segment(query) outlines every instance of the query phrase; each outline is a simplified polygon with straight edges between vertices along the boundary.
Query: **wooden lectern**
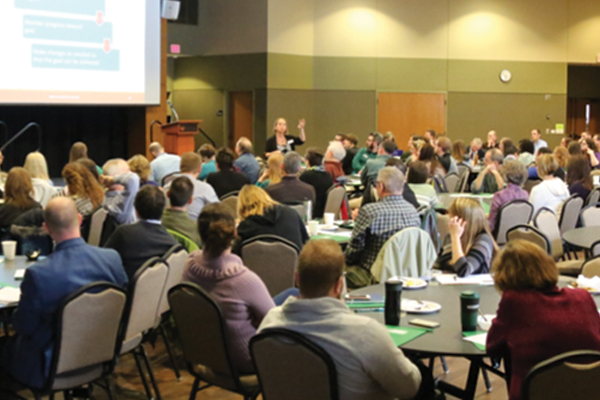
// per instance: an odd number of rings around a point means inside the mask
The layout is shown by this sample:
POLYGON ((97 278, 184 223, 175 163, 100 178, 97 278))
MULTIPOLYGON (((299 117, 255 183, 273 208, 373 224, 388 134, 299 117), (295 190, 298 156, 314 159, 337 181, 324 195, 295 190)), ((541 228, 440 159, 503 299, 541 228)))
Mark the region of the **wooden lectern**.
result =
POLYGON ((198 132, 198 126, 203 120, 183 120, 161 126, 161 130, 164 135, 164 148, 167 153, 182 155, 183 153, 195 151, 195 144, 194 137, 198 132))

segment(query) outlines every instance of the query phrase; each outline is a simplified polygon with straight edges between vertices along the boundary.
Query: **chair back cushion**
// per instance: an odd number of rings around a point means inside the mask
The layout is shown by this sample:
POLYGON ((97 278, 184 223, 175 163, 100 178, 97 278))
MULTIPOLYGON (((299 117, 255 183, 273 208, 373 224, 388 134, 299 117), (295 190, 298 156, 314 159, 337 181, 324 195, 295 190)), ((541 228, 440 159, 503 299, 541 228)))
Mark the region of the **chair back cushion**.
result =
POLYGON ((177 285, 169 291, 169 302, 179 334, 185 359, 192 367, 198 365, 204 366, 216 372, 227 375, 232 375, 232 370, 226 342, 226 331, 222 314, 219 306, 205 291, 195 284, 185 282, 177 285))
POLYGON ((66 299, 58 313, 57 339, 58 343, 54 355, 56 362, 53 372, 55 378, 61 375, 78 371, 104 363, 109 363, 114 360, 119 328, 127 298, 124 290, 111 284, 100 282, 85 287, 66 299))
POLYGON ((600 276, 600 257, 596 256, 594 256, 594 258, 589 259, 584 262, 581 270, 581 274, 583 275, 587 278, 592 278, 595 276, 600 276))
POLYGON ((552 251, 552 256, 555 258, 562 257, 564 253, 562 238, 556 215, 550 208, 542 207, 536 214, 534 218, 534 225, 545 234, 550 242, 552 251))
POLYGON ((457 191, 458 185, 460 179, 457 173, 453 172, 451 172, 446 175, 444 179, 445 181, 446 188, 449 193, 453 193, 457 191))
POLYGON ((284 290, 294 286, 294 273, 298 258, 298 252, 297 248, 283 239, 273 236, 262 235, 262 238, 255 238, 242 244, 241 251, 241 255, 245 265, 259 276, 266 286, 272 297, 284 290))
POLYGON ((138 345, 129 343, 132 339, 136 338, 136 342, 141 340, 141 335, 154 327, 155 325, 159 305, 169 270, 169 268, 165 261, 157 257, 153 257, 144 264, 136 273, 130 285, 130 299, 129 312, 125 337, 123 341, 127 344, 121 352, 125 352, 138 345))
POLYGON ((582 226, 587 227, 596 226, 600 226, 600 203, 592 203, 582 209, 580 217, 582 226))
POLYGON ((334 213, 336 219, 340 219, 340 212, 342 204, 345 198, 346 194, 345 188, 341 186, 333 187, 328 191, 326 205, 325 203, 324 213, 334 213))
POLYGON ((576 228, 580 213, 584 203, 584 199, 576 195, 573 195, 565 201, 561 210, 561 214, 559 224, 561 233, 563 233, 576 228))
POLYGON ((561 399, 580 400, 597 398, 600 391, 600 381, 598 377, 600 373, 600 353, 595 351, 574 351, 554 357, 535 366, 526 377, 523 384, 522 391, 524 400, 557 400, 561 399))
POLYGON ((590 193, 587 198, 585 204, 586 205, 594 204, 599 202, 600 200, 600 188, 594 188, 590 193))
POLYGON ((168 297, 168 291, 173 287, 181 282, 186 261, 190 255, 181 245, 175 245, 165 254, 164 259, 169 267, 167 279, 162 293, 161 300, 159 305, 158 314, 159 317, 169 310, 168 297))
POLYGON ((525 240, 537 245, 551 255, 551 246, 549 241, 547 237, 541 232, 535 228, 529 225, 516 225, 508 231, 507 235, 508 241, 516 240, 520 239, 525 240))
POLYGON ((250 346, 252 357, 255 364, 262 390, 263 400, 270 400, 284 399, 289 400, 327 400, 338 399, 337 384, 337 375, 335 365, 330 355, 321 348, 298 333, 281 329, 267 329, 251 339, 250 346))
POLYGON ((90 220, 89 233, 87 239, 87 243, 94 246, 99 246, 101 241, 104 224, 108 215, 108 213, 104 208, 100 207, 91 215, 90 220))
POLYGON ((500 245, 505 244, 507 241, 506 233, 513 227, 520 224, 528 224, 531 218, 533 211, 533 206, 528 202, 524 200, 514 200, 507 203, 500 208, 498 216, 498 221, 496 225, 495 234, 496 242, 500 245))
POLYGON ((221 201, 222 204, 228 207, 234 218, 238 218, 237 208, 238 204, 238 196, 236 195, 231 195, 233 196, 229 196, 222 200, 221 201))

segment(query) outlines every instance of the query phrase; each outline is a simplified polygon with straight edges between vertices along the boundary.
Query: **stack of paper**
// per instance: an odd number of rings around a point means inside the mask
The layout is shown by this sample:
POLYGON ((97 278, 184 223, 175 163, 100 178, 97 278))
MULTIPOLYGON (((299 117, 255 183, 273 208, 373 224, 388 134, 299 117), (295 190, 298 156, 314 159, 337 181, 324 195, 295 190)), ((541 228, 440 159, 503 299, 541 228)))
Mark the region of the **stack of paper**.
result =
POLYGON ((435 277, 438 282, 443 285, 493 285, 494 283, 493 279, 490 274, 483 274, 473 275, 466 277, 458 277, 454 274, 442 274, 435 277))
POLYGON ((20 293, 21 293, 19 288, 7 287, 3 287, 5 288, 0 289, 0 303, 6 304, 15 303, 19 301, 20 299, 20 293))

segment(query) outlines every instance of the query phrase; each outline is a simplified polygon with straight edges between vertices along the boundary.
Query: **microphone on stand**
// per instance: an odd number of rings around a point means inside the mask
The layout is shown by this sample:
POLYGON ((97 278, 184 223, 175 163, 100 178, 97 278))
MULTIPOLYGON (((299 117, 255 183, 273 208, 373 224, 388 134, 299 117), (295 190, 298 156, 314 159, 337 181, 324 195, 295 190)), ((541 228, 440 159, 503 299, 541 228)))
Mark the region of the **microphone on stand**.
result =
POLYGON ((179 120, 178 114, 177 113, 175 109, 171 103, 170 100, 167 99, 167 103, 170 109, 173 114, 174 118, 175 116, 175 121, 170 121, 173 122, 178 122, 179 120))

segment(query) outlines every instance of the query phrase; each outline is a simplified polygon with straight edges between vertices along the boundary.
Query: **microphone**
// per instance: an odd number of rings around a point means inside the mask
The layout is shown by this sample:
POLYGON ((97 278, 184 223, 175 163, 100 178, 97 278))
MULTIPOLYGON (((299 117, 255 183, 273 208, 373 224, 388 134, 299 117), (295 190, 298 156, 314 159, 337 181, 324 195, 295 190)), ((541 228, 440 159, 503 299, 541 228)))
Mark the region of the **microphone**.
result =
POLYGON ((170 100, 167 99, 167 103, 172 112, 174 117, 175 117, 175 121, 171 121, 174 122, 178 122, 179 120, 178 114, 177 113, 175 109, 171 103, 170 100))

